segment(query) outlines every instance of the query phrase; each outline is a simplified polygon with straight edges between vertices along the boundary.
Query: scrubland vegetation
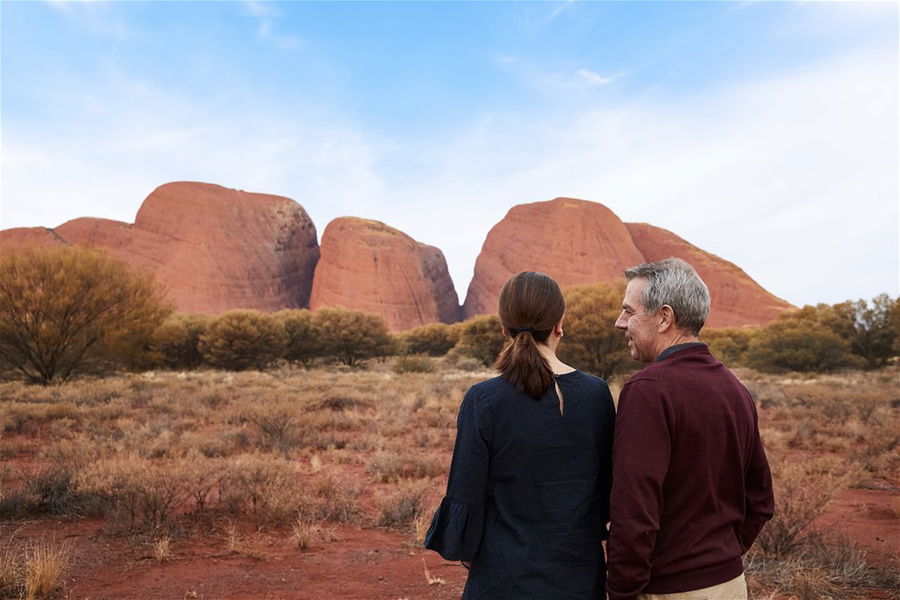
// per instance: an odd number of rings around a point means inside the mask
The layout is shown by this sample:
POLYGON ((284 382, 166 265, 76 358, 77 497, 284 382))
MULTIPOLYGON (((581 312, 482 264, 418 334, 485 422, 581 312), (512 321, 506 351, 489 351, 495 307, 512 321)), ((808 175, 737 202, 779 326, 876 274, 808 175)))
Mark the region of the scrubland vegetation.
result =
MULTIPOLYGON (((336 527, 385 528, 404 533, 411 548, 420 543, 444 485, 454 438, 457 408, 466 388, 486 376, 504 341, 495 315, 450 325, 434 323, 392 336, 380 317, 342 309, 227 312, 215 317, 173 314, 152 290, 152 283, 130 275, 93 252, 91 268, 80 268, 72 250, 38 252, 0 265, 0 426, 0 598, 39 598, 65 595, 65 578, 79 572, 79 556, 62 536, 32 536, 26 524, 51 519, 62 533, 70 523, 101 519, 104 535, 127 536, 159 564, 179 560, 178 543, 199 536, 214 539, 229 552, 265 560, 265 539, 288 539, 298 553, 337 542, 336 527), (50 293, 63 284, 66 294, 50 293)), ((760 409, 761 429, 776 479, 777 512, 746 559, 748 575, 755 598, 863 598, 871 590, 900 595, 896 557, 870 556, 863 543, 817 528, 816 521, 846 489, 881 490, 900 498, 900 367, 890 361, 900 352, 900 309, 897 301, 883 295, 873 300, 802 308, 763 328, 703 332, 714 353, 734 369, 753 394, 760 409)), ((622 286, 592 285, 566 290, 567 312, 561 358, 573 365, 609 378, 615 391, 636 364, 631 361, 613 324, 621 300, 622 286)), ((900 503, 894 501, 892 520, 900 519, 900 503)))
MULTIPOLYGON (((0 384, 3 468, 0 484, 0 580, 3 597, 44 597, 60 590, 66 573, 77 573, 77 561, 59 540, 33 539, 16 532, 18 522, 45 518, 64 522, 102 517, 107 534, 133 536, 135 543, 150 543, 157 561, 179 560, 172 544, 195 535, 213 536, 232 552, 261 557, 259 536, 292 539, 298 553, 331 541, 335 526, 388 527, 405 533, 411 545, 420 543, 432 511, 442 495, 454 437, 456 412, 465 388, 491 373, 456 369, 445 359, 428 359, 432 372, 397 374, 391 364, 370 364, 368 369, 284 367, 263 372, 163 371, 75 381, 49 388, 16 382, 0 384)), ((860 544, 810 526, 835 496, 850 488, 897 490, 900 479, 900 384, 896 367, 874 372, 857 371, 834 375, 781 377, 738 369, 760 406, 762 433, 775 475, 779 509, 746 559, 755 598, 777 591, 799 599, 864 597, 869 588, 900 593, 900 584, 885 556, 873 562, 860 544)))

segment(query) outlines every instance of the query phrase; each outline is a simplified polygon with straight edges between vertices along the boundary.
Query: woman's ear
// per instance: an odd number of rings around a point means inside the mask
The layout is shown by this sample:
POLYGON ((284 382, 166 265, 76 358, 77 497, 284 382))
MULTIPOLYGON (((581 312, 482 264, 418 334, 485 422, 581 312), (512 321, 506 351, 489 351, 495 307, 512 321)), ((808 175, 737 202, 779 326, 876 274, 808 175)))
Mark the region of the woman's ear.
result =
POLYGON ((564 316, 563 316, 558 323, 554 326, 553 331, 554 334, 559 336, 563 336, 563 326, 564 316))

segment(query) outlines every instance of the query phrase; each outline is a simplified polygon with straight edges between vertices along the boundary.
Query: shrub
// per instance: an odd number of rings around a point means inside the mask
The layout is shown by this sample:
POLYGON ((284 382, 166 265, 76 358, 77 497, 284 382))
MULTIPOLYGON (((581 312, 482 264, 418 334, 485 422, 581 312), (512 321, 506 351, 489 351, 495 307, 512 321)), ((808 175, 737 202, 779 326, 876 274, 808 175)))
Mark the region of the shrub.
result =
POLYGON ((747 365, 747 355, 752 341, 759 333, 760 329, 744 328, 722 328, 720 329, 703 329, 700 336, 701 340, 707 343, 712 354, 718 359, 730 367, 747 365))
POLYGON ((460 354, 479 360, 485 366, 493 365, 502 349, 508 339, 502 333, 502 326, 499 319, 496 315, 484 315, 474 317, 460 324, 460 338, 457 348, 460 354))
POLYGON ((358 311, 351 311, 339 308, 322 308, 314 313, 313 323, 319 332, 323 354, 334 358, 346 365, 353 366, 368 358, 389 356, 395 349, 395 341, 382 317, 358 311))
POLYGON ((433 323, 411 329, 399 335, 399 339, 402 353, 411 354, 426 354, 430 356, 444 356, 456 343, 459 337, 452 333, 451 326, 443 323, 433 323))
POLYGON ((777 320, 764 329, 751 341, 747 354, 747 362, 751 367, 768 372, 776 372, 788 370, 801 371, 828 372, 853 363, 848 342, 831 331, 821 329, 812 323, 783 321, 777 320))
POLYGON ((409 373, 429 373, 434 371, 435 367, 432 361, 427 356, 417 355, 404 355, 396 358, 392 366, 392 370, 398 374, 409 373))
POLYGON ((126 456, 97 461, 79 472, 75 479, 75 487, 79 493, 96 495, 104 503, 107 517, 127 524, 127 529, 135 529, 139 524, 146 528, 158 528, 168 523, 188 498, 190 494, 188 479, 191 474, 181 461, 154 462, 135 456, 126 456))
POLYGON ((236 371, 251 369, 262 369, 283 355, 285 343, 284 331, 279 322, 271 316, 252 310, 235 310, 224 313, 211 323, 207 331, 200 339, 200 350, 205 362, 213 366, 236 371))
POLYGON ((756 541, 765 555, 776 558, 785 556, 806 542, 807 538, 814 533, 810 528, 813 521, 822 514, 833 497, 846 486, 853 475, 846 472, 838 474, 839 467, 822 460, 808 462, 802 465, 786 465, 782 463, 773 463, 773 480, 777 505, 772 519, 765 524, 756 541))
POLYGON ((80 370, 101 370, 110 365, 131 364, 139 360, 152 332, 170 312, 150 275, 134 272, 123 263, 98 251, 65 247, 33 247, 16 252, 3 251, 0 263, 0 362, 17 370, 27 381, 46 385, 56 379, 65 380, 80 370))
POLYGON ((624 284, 594 284, 569 288, 565 292, 566 311, 563 326, 565 334, 559 346, 559 353, 561 360, 586 371, 592 372, 607 379, 613 375, 640 367, 630 357, 623 335, 615 326, 624 294, 624 284))
POLYGON ((199 366, 202 361, 202 355, 200 351, 200 339, 206 332, 212 319, 208 315, 194 314, 178 314, 171 317, 155 329, 151 341, 151 347, 158 356, 162 364, 170 368, 183 369, 190 369, 199 366))
POLYGON ((235 515, 248 514, 259 522, 268 521, 283 522, 302 508, 302 499, 297 496, 296 465, 288 459, 268 455, 248 454, 237 458, 228 465, 226 475, 222 483, 224 504, 235 515))
POLYGON ((316 358, 322 356, 323 349, 318 328, 312 312, 308 310, 300 310, 288 309, 274 313, 273 317, 280 321, 285 333, 286 344, 283 358, 292 361, 298 361, 305 365, 309 364, 316 358))
POLYGON ((369 466, 369 472, 375 477, 376 481, 385 482, 396 481, 412 477, 420 478, 438 475, 444 473, 444 466, 442 460, 416 452, 401 453, 393 450, 384 450, 376 453, 369 466))
POLYGON ((409 528, 421 514, 425 497, 429 489, 428 481, 403 481, 389 494, 381 498, 379 505, 379 515, 377 521, 378 526, 409 528))

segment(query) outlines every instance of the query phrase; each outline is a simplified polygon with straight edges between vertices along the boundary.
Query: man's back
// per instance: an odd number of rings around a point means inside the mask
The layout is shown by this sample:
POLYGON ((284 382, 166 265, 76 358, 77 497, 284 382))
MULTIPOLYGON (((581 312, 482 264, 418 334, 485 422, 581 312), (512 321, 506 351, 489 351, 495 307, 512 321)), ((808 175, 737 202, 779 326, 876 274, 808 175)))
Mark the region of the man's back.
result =
POLYGON ((713 358, 704 344, 691 344, 648 366, 628 380, 621 394, 616 422, 610 540, 608 544, 610 564, 609 589, 611 600, 632 599, 640 593, 670 593, 708 587, 739 576, 743 571, 741 556, 772 512, 771 477, 759 438, 756 411, 749 393, 722 364, 713 358))

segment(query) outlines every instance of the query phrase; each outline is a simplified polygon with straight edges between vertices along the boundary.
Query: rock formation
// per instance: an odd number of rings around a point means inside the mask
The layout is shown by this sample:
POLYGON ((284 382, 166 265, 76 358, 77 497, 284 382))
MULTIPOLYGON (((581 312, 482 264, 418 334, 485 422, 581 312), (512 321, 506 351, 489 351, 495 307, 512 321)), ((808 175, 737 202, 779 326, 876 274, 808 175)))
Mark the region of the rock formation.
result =
POLYGON ((143 203, 133 225, 105 219, 81 218, 70 221, 53 230, 29 229, 4 231, 3 245, 59 240, 72 244, 84 244, 105 250, 136 267, 151 269, 179 311, 215 313, 234 308, 250 308, 268 311, 307 306, 315 266, 319 254, 315 227, 302 207, 289 198, 240 191, 206 183, 179 182, 162 185, 149 195, 143 203))
POLYGON ((392 330, 402 330, 432 322, 452 322, 458 320, 459 309, 457 296, 442 253, 439 249, 418 242, 402 232, 377 221, 351 217, 341 217, 330 222, 322 235, 321 256, 316 269, 310 303, 311 310, 330 305, 382 315, 392 330))
POLYGON ((475 264, 474 276, 469 287, 463 310, 464 318, 487 313, 495 313, 497 300, 502 285, 512 274, 524 270, 540 271, 552 276, 563 288, 578 284, 619 280, 624 267, 643 262, 643 256, 633 243, 625 225, 610 209, 598 203, 568 198, 558 198, 550 201, 518 205, 512 208, 502 220, 490 230, 475 264))
POLYGON ((489 233, 477 260, 463 310, 463 317, 496 312, 496 301, 503 283, 513 274, 522 270, 542 271, 555 278, 561 287, 600 282, 622 281, 624 269, 637 264, 675 256, 692 263, 710 287, 713 306, 708 325, 712 327, 759 325, 769 322, 792 305, 767 292, 735 265, 692 245, 668 231, 645 224, 625 224, 611 211, 601 204, 568 198, 559 199, 515 206, 489 233))
POLYGON ((491 229, 478 256, 464 305, 461 309, 442 252, 378 221, 349 217, 335 219, 325 229, 320 250, 314 225, 302 207, 286 197, 244 192, 210 184, 182 182, 162 185, 145 199, 133 224, 97 218, 78 218, 53 229, 38 227, 0 231, 0 243, 5 248, 33 244, 84 244, 103 249, 133 265, 153 272, 179 311, 215 313, 238 307, 272 311, 284 308, 338 306, 382 315, 393 331, 433 322, 450 322, 480 314, 495 313, 499 290, 509 276, 521 270, 538 270, 552 275, 563 288, 581 284, 621 281, 624 268, 676 255, 692 263, 710 287, 713 303, 709 327, 764 325, 792 306, 764 290, 736 265, 694 246, 669 231, 643 223, 623 223, 611 210, 599 203, 567 198, 515 206, 491 229))
POLYGON ((760 286, 740 268, 732 263, 692 245, 670 231, 644 223, 625 223, 634 243, 649 263, 673 256, 684 259, 694 267, 710 289, 712 308, 707 323, 707 327, 734 327, 765 324, 775 319, 778 315, 793 307, 789 303, 776 297, 760 286))

